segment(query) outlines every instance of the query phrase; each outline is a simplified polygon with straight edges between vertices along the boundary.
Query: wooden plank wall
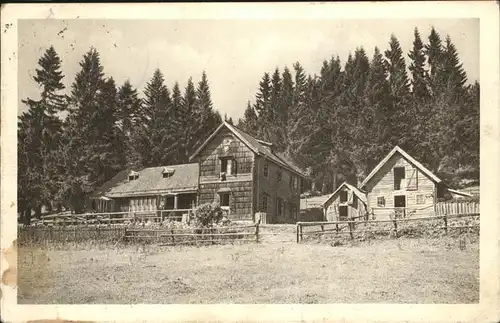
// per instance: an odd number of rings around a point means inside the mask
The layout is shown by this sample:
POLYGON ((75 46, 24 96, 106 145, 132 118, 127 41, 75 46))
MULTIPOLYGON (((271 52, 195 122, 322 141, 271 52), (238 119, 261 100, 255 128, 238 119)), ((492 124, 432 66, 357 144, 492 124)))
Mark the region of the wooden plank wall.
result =
POLYGON ((440 202, 435 204, 435 211, 436 215, 446 215, 467 214, 473 214, 480 213, 480 204, 477 202, 440 202))
POLYGON ((257 211, 267 212, 267 223, 295 223, 297 219, 293 219, 292 207, 296 208, 297 217, 299 216, 300 208, 300 181, 296 190, 291 183, 291 177, 296 176, 298 181, 299 179, 296 175, 284 168, 274 163, 267 160, 261 156, 256 156, 255 163, 257 173, 256 176, 258 183, 258 190, 256 198, 257 211), (282 216, 278 217, 276 213, 277 209, 277 198, 283 198, 284 204, 282 212, 282 216), (262 210, 263 204, 262 200, 265 193, 267 196, 267 211, 262 210), (267 163, 268 175, 264 177, 264 168, 267 163), (278 170, 281 170, 281 180, 278 182, 278 170))
POLYGON ((435 202, 435 183, 422 172, 417 171, 417 176, 418 186, 417 190, 406 190, 406 181, 403 181, 401 190, 394 190, 394 167, 405 167, 405 170, 415 167, 399 154, 395 154, 379 171, 367 184, 366 188, 368 192, 368 206, 373 209, 374 213, 376 219, 388 219, 394 211, 394 195, 406 195, 406 207, 415 210, 411 214, 412 217, 432 216, 434 212, 432 207, 435 202), (385 209, 378 209, 377 200, 378 197, 385 197, 385 209), (423 202, 417 205, 417 195, 423 196, 423 202))
POLYGON ((198 204, 210 203, 215 201, 219 202, 220 196, 218 192, 221 189, 229 189, 231 193, 229 202, 230 206, 229 218, 233 220, 253 220, 253 185, 252 172, 253 152, 243 143, 233 136, 228 129, 222 129, 200 153, 199 157, 200 165, 199 195, 198 204), (236 174, 226 176, 226 180, 221 182, 220 178, 221 166, 220 157, 230 157, 234 157, 237 164, 237 170, 236 174), (229 138, 234 142, 227 154, 223 149, 223 143, 225 138, 229 138))

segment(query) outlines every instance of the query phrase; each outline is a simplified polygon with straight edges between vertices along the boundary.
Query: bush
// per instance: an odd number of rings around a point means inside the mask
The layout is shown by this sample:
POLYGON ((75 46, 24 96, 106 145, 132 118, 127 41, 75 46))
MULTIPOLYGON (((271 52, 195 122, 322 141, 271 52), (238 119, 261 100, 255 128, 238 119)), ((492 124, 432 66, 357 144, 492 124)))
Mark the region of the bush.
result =
POLYGON ((206 227, 204 228, 227 224, 229 221, 225 215, 225 213, 218 203, 214 202, 215 203, 209 203, 203 204, 197 207, 194 211, 194 221, 195 227, 206 227))

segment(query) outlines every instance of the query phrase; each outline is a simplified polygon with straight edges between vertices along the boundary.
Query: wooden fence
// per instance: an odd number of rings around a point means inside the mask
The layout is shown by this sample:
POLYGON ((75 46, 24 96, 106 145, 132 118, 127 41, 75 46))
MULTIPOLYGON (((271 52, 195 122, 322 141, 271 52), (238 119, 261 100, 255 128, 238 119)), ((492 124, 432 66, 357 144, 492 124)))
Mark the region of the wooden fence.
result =
POLYGON ((446 235, 453 230, 469 230, 479 233, 479 212, 472 214, 458 214, 429 217, 415 218, 405 218, 386 220, 346 221, 316 222, 297 222, 296 227, 296 240, 298 244, 303 241, 305 236, 310 236, 321 237, 326 235, 335 236, 348 235, 350 239, 368 234, 377 234, 384 233, 394 237, 406 235, 412 235, 416 232, 425 233, 428 231, 433 233, 440 232, 446 235), (465 221, 456 221, 462 218, 468 218, 471 220, 465 221), (304 231, 304 228, 312 228, 312 231, 304 231), (432 225, 424 225, 425 222, 432 222, 432 225), (407 225, 411 223, 417 224, 415 226, 407 225))
POLYGON ((457 202, 439 202, 435 204, 434 209, 436 215, 440 216, 444 215, 461 214, 473 214, 480 213, 480 205, 478 202, 468 201, 459 201, 457 202))
POLYGON ((172 210, 145 211, 133 212, 118 212, 96 213, 74 214, 59 214, 43 216, 41 219, 32 220, 32 225, 50 226, 85 225, 105 224, 109 226, 116 224, 143 222, 162 222, 165 220, 174 220, 179 221, 183 220, 188 221, 193 209, 176 209, 172 210))
POLYGON ((169 245, 185 245, 214 244, 242 242, 260 242, 259 223, 243 226, 233 226, 209 228, 175 228, 155 229, 133 228, 126 228, 124 236, 121 238, 125 241, 136 242, 154 242, 164 246, 169 245))
POLYGON ((27 226, 18 228, 18 242, 21 244, 35 244, 51 242, 77 242, 88 241, 105 242, 116 241, 122 237, 125 232, 125 228, 121 227, 112 227, 90 226, 86 227, 78 226, 69 227, 47 226, 43 227, 39 226, 27 226))
POLYGON ((53 242, 82 242, 86 241, 105 242, 113 242, 116 244, 120 242, 143 243, 159 243, 163 245, 198 244, 213 244, 243 242, 260 242, 259 223, 250 225, 228 226, 224 227, 206 228, 189 228, 159 227, 157 228, 137 226, 124 227, 112 226, 67 226, 63 227, 53 226, 35 226, 19 227, 18 232, 18 242, 21 244, 35 244, 53 242))

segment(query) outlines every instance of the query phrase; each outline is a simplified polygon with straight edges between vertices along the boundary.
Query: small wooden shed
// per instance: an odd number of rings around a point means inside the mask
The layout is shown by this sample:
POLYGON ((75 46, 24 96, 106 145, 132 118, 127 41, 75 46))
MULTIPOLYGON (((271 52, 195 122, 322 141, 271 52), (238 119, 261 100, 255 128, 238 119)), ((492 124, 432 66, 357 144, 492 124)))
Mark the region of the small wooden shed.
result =
POLYGON ((327 221, 345 221, 349 219, 364 219, 367 215, 367 199, 366 194, 354 186, 344 182, 338 187, 322 205, 324 218, 327 221))

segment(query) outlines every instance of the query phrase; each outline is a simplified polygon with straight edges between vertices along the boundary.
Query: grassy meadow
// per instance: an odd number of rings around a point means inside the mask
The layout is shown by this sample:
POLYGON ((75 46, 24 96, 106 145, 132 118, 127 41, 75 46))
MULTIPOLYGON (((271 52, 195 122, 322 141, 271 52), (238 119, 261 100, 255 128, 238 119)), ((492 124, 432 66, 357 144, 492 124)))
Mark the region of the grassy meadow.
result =
POLYGON ((477 241, 469 244, 462 250, 457 239, 394 239, 372 242, 354 242, 350 245, 335 247, 330 244, 281 242, 255 244, 169 247, 147 246, 66 245, 62 246, 22 247, 18 250, 18 303, 25 304, 117 304, 150 303, 162 304, 185 303, 298 303, 306 304, 321 303, 477 303, 479 299, 479 250, 477 241))

